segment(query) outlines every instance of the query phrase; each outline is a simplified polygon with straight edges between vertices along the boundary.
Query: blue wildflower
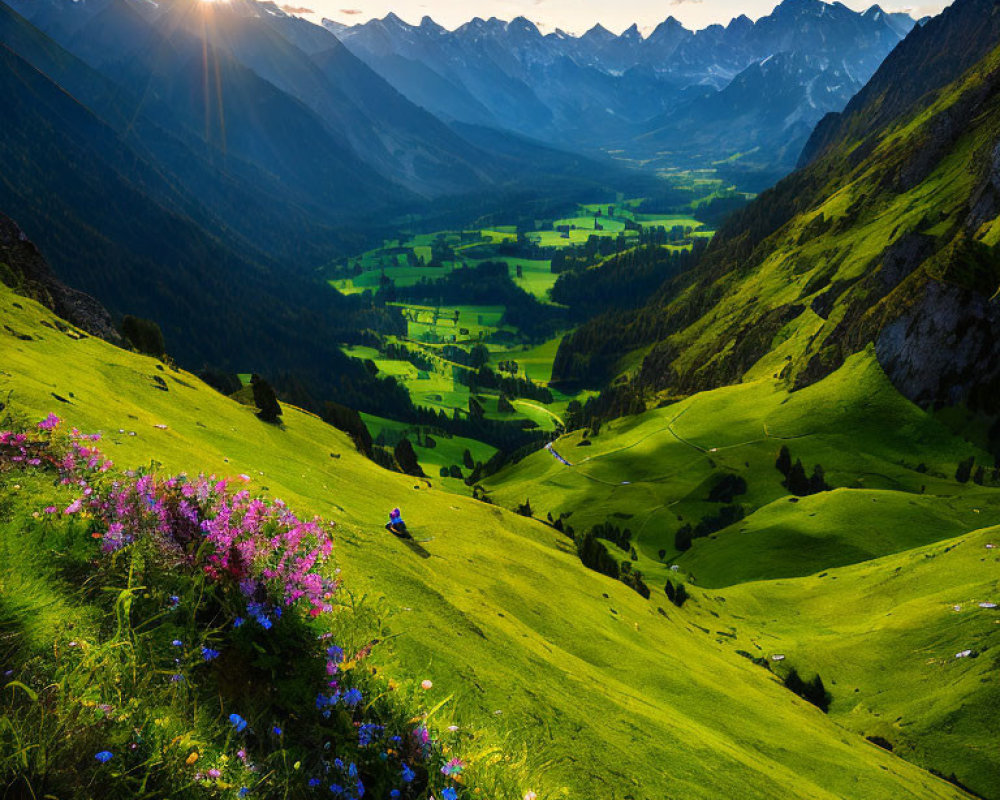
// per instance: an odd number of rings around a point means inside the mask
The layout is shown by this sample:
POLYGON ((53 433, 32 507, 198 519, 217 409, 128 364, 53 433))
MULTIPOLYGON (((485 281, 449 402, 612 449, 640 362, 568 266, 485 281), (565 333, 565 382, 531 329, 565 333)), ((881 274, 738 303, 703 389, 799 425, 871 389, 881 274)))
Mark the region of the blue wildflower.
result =
POLYGON ((363 696, 361 691, 356 688, 351 688, 344 693, 343 698, 343 703, 352 709, 362 702, 363 696))
POLYGON ((272 729, 273 734, 280 737, 282 734, 282 730, 279 726, 274 726, 272 729))
POLYGON ((171 682, 180 683, 184 681, 184 677, 181 673, 176 673, 171 676, 171 682))
POLYGON ((348 776, 352 778, 356 778, 358 774, 356 765, 352 762, 349 766, 348 771, 348 776))
POLYGON ((365 788, 363 783, 359 777, 356 782, 356 794, 359 799, 363 797, 365 793, 365 788))
POLYGON ((241 617, 236 617, 233 622, 233 626, 234 628, 238 628, 243 625, 244 621, 245 620, 241 617))
POLYGON ((229 721, 238 733, 242 733, 247 727, 247 722, 244 718, 237 714, 234 713, 229 716, 229 721))
POLYGON ((262 615, 257 617, 258 622, 265 630, 269 630, 272 626, 272 621, 266 616, 262 615))
POLYGON ((335 645, 334 645, 327 648, 326 652, 328 657, 332 660, 338 663, 342 662, 344 657, 344 653, 343 649, 335 645))
POLYGON ((455 789, 451 787, 446 787, 441 792, 441 800, 457 800, 457 793, 455 789))
POLYGON ((102 763, 106 763, 112 759, 114 754, 109 751, 105 750, 99 752, 95 754, 95 758, 98 762, 102 763))
POLYGON ((409 783, 413 781, 415 777, 415 773, 405 762, 402 766, 401 773, 402 779, 404 783, 409 783))
POLYGON ((344 788, 338 784, 331 784, 329 788, 331 793, 339 796, 344 794, 344 788))
POLYGON ((338 770, 343 771, 344 767, 344 762, 339 758, 334 759, 334 765, 338 770))
POLYGON ((359 746, 363 747, 367 746, 380 737, 383 731, 383 726, 367 723, 360 726, 358 730, 359 746))
POLYGON ((169 597, 169 601, 171 608, 176 608, 180 603, 180 597, 176 595, 172 595, 169 597))
POLYGON ((250 794, 251 790, 247 787, 241 787, 238 793, 238 797, 245 797, 250 794))
POLYGON ((308 782, 308 787, 313 788, 317 787, 321 784, 321 780, 317 778, 311 778, 308 782))
POLYGON ((396 789, 394 789, 390 792, 389 796, 391 800, 395 800, 400 797, 400 791, 396 789))
POLYGON ((212 648, 206 647, 201 647, 201 653, 204 661, 208 662, 213 660, 219 656, 220 652, 212 648))
POLYGON ((182 647, 183 643, 180 639, 176 639, 171 642, 172 646, 178 647, 182 647))

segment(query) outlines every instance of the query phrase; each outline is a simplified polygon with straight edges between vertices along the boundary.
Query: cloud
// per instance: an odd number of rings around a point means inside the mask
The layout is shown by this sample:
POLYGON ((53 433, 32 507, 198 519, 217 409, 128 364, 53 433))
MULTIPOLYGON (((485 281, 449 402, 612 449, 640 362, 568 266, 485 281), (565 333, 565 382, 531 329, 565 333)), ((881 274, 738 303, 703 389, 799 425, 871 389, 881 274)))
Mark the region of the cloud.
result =
POLYGON ((281 9, 287 13, 292 14, 315 14, 314 10, 309 8, 289 5, 282 5, 281 9))
POLYGON ((339 13, 343 15, 348 15, 348 16, 361 14, 363 13, 361 9, 340 9, 339 13))

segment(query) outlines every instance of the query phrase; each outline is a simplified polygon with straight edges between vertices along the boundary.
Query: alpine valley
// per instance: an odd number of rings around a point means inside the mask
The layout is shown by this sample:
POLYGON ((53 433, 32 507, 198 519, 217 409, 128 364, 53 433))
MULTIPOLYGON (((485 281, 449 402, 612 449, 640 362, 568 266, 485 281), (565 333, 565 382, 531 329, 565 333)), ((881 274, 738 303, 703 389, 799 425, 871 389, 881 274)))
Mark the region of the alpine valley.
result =
POLYGON ((1000 6, 991 0, 956 0, 932 17, 804 0, 692 32, 671 16, 649 32, 542 33, 533 21, 475 17, 451 31, 433 21, 439 0, 417 26, 393 14, 348 27, 310 10, 248 0, 0 0, 0 798, 335 798, 339 800, 786 800, 1000 800, 1000 6))

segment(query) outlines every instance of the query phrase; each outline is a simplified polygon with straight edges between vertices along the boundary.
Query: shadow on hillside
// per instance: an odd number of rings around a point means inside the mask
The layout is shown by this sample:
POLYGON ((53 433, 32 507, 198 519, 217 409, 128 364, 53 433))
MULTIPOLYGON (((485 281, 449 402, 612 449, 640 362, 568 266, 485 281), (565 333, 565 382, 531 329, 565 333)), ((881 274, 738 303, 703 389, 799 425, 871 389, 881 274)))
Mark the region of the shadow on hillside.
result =
POLYGON ((401 539, 402 543, 417 555, 426 559, 431 557, 431 553, 424 548, 421 544, 415 541, 406 539, 401 539))

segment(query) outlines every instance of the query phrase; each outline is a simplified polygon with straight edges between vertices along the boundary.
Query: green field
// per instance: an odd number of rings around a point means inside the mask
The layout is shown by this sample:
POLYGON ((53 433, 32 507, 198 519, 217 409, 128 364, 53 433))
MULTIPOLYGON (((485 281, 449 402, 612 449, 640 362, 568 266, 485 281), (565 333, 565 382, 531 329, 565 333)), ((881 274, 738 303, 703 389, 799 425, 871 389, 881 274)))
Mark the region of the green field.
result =
MULTIPOLYGON (((541 797, 659 798, 682 795, 689 798, 958 798, 956 788, 870 744, 783 689, 769 673, 735 654, 729 639, 720 643, 712 630, 739 624, 740 607, 723 608, 710 627, 693 626, 716 601, 696 588, 690 611, 670 608, 658 589, 649 602, 621 584, 583 568, 565 538, 549 527, 504 511, 381 469, 357 455, 348 439, 312 416, 286 406, 282 428, 262 423, 246 408, 204 386, 195 377, 89 338, 75 339, 39 323, 51 314, 2 290, 0 308, 9 326, 31 340, 3 334, 4 374, 0 382, 19 412, 37 420, 53 410, 83 430, 105 430, 107 451, 120 464, 146 464, 153 458, 166 469, 249 475, 251 491, 280 497, 302 513, 321 513, 338 523, 336 558, 352 591, 384 595, 393 646, 375 653, 392 675, 432 679, 454 722, 474 738, 479 753, 499 747, 499 768, 519 777, 519 794, 532 788, 541 797), (387 508, 399 504, 416 535, 429 539, 416 553, 381 530, 387 508), (169 390, 157 388, 157 376, 164 377, 169 390)), ((681 435, 735 449, 754 415, 730 403, 726 417, 695 414, 681 435)), ((961 448, 927 422, 929 462, 937 466, 961 448)), ((894 436, 889 430, 878 437, 878 458, 886 458, 894 436)), ((639 458, 631 472, 656 472, 639 458)), ((682 445, 700 460, 706 456, 694 445, 682 445)), ((624 426, 613 434, 626 446, 624 426)), ((8 561, 2 579, 15 579, 8 561)), ((777 404, 769 396, 757 410, 777 404)), ((970 661, 958 669, 980 669, 970 661)), ((532 489, 532 504, 543 499, 532 489)))
POLYGON ((580 531, 606 520, 630 529, 644 569, 658 581, 669 574, 667 563, 674 560, 706 586, 718 586, 751 579, 797 576, 922 545, 973 528, 1000 523, 1000 492, 952 480, 957 463, 970 454, 985 462, 990 457, 899 396, 869 354, 860 355, 818 385, 790 394, 769 378, 700 394, 674 405, 610 422, 583 448, 583 431, 572 432, 553 445, 574 466, 568 469, 543 450, 487 481, 500 503, 510 506, 528 495, 537 514, 572 512, 571 524, 580 531), (741 522, 696 542, 683 556, 673 548, 676 529, 719 511, 719 504, 706 500, 711 486, 726 473, 745 477, 748 491, 735 499, 748 514, 741 522), (829 484, 842 489, 790 502, 774 460, 783 443, 806 465, 822 464, 829 484), (920 441, 919 463, 912 458, 912 441, 920 441), (776 561, 774 551, 786 554, 776 561))
POLYGON ((457 436, 442 435, 436 432, 430 434, 435 444, 432 448, 424 444, 427 433, 407 424, 362 412, 362 419, 375 440, 383 431, 406 437, 411 441, 417 454, 419 463, 426 475, 443 488, 461 494, 468 494, 471 490, 456 478, 440 478, 440 467, 459 466, 464 476, 468 471, 463 461, 463 454, 467 448, 476 462, 487 462, 497 449, 476 440, 457 436))

